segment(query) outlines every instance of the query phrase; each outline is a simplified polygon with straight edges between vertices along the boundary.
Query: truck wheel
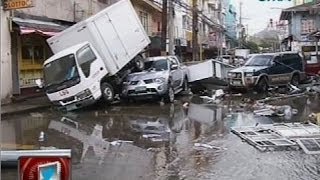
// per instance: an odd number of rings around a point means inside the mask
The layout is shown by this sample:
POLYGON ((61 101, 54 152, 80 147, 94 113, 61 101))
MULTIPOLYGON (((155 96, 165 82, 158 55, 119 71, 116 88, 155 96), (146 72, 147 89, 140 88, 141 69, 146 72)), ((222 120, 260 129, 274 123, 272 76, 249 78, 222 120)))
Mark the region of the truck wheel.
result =
POLYGON ((168 89, 168 90, 164 97, 164 101, 167 103, 173 103, 175 98, 175 96, 173 88, 170 86, 168 89))
POLYGON ((144 59, 141 57, 143 56, 137 55, 134 59, 135 68, 139 71, 145 70, 144 69, 145 66, 144 65, 144 59))
POLYGON ((295 74, 292 76, 291 83, 291 84, 295 86, 299 85, 300 80, 299 75, 295 74))
POLYGON ((114 94, 115 96, 113 88, 109 83, 102 83, 101 86, 102 95, 104 100, 108 103, 109 103, 113 102, 114 98, 114 94))
POLYGON ((258 92, 267 92, 268 88, 268 84, 266 78, 264 77, 260 79, 258 83, 256 88, 258 92))

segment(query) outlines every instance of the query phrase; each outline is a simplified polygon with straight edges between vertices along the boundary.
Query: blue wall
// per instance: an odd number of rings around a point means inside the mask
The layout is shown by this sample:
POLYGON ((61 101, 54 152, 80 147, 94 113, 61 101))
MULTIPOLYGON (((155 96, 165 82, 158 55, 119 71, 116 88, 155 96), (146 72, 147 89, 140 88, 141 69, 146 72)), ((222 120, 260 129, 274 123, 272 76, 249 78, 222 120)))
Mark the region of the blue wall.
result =
POLYGON ((225 2, 223 3, 227 6, 226 9, 226 15, 225 22, 227 33, 228 36, 232 38, 236 39, 237 34, 236 29, 237 20, 236 22, 237 17, 235 5, 235 1, 233 0, 224 0, 225 2))
POLYGON ((309 13, 305 12, 295 12, 297 13, 293 13, 292 23, 290 25, 289 30, 289 34, 291 34, 295 37, 296 37, 298 41, 303 41, 303 35, 301 35, 301 20, 303 17, 304 14, 304 18, 309 19, 313 19, 315 22, 316 29, 320 30, 320 16, 318 15, 310 15, 309 13))

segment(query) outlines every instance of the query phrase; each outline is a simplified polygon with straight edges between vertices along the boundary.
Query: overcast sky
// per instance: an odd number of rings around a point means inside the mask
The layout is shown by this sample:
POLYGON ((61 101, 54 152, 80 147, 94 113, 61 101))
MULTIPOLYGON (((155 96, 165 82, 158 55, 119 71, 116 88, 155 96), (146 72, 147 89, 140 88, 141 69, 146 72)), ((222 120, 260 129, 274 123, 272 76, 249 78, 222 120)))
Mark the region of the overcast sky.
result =
POLYGON ((249 34, 252 35, 266 28, 268 22, 269 22, 270 18, 274 19, 274 22, 279 20, 281 9, 286 8, 293 6, 293 0, 288 0, 276 1, 270 0, 268 3, 268 0, 260 1, 261 0, 233 0, 235 3, 238 10, 238 19, 239 17, 239 5, 240 1, 242 1, 242 10, 243 24, 246 25, 248 24, 249 28, 249 34))

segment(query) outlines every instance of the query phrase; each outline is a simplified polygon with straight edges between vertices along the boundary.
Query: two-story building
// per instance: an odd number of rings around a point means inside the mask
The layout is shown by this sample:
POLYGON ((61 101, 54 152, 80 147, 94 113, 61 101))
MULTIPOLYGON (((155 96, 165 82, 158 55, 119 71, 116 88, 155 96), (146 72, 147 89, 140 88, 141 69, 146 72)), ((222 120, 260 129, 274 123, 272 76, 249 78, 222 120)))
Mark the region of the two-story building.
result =
MULTIPOLYGON (((83 20, 118 1, 119 0, 99 0, 77 1, 53 0, 27 0, 32 3, 29 7, 21 9, 1 10, 1 52, 2 50, 1 58, 1 97, 2 103, 8 102, 13 95, 23 95, 35 93, 36 89, 35 80, 43 77, 42 68, 43 62, 53 54, 46 42, 46 39, 58 33, 79 21, 83 20)), ((153 4, 150 0, 131 0, 132 3, 145 29, 150 37, 158 36, 161 29, 161 9, 153 4)), ((5 1, 9 4, 11 0, 5 1)), ((150 47, 150 49, 155 49, 155 47, 150 47)))
POLYGON ((314 32, 320 30, 320 16, 318 12, 319 10, 316 3, 310 2, 311 3, 300 4, 302 5, 295 6, 282 10, 281 17, 280 15, 280 20, 288 20, 288 30, 289 36, 282 41, 286 48, 286 50, 290 50, 294 51, 305 52, 315 51, 317 42, 317 40, 310 35, 314 32))

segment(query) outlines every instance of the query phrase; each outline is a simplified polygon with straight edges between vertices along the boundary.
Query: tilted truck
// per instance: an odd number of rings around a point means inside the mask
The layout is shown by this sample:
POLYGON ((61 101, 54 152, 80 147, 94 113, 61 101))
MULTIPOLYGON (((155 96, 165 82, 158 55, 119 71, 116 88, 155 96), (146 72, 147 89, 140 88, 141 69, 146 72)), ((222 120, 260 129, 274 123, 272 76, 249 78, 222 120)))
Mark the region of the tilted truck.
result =
POLYGON ((112 102, 116 94, 120 94, 122 82, 125 78, 134 68, 143 69, 143 58, 141 54, 150 42, 150 40, 143 27, 130 1, 131 0, 121 0, 83 21, 76 24, 56 35, 48 39, 47 41, 54 54, 54 55, 44 62, 44 82, 37 81, 38 86, 43 86, 48 97, 53 104, 65 107, 67 110, 71 110, 95 103, 97 100, 102 99, 108 102, 112 102))

